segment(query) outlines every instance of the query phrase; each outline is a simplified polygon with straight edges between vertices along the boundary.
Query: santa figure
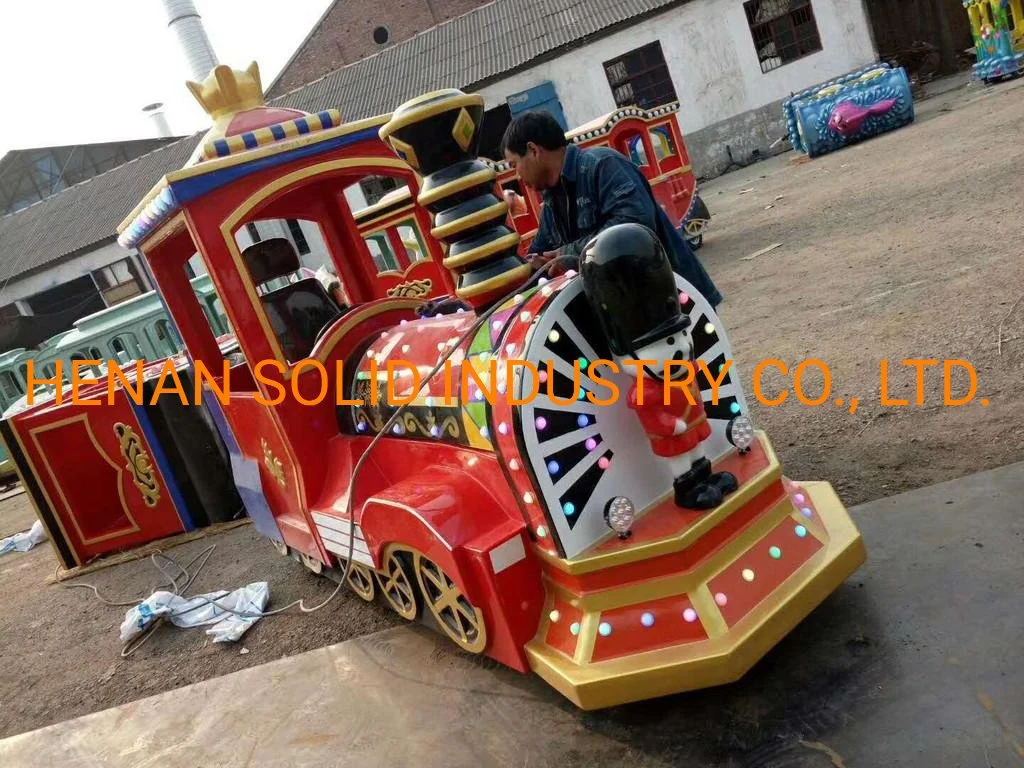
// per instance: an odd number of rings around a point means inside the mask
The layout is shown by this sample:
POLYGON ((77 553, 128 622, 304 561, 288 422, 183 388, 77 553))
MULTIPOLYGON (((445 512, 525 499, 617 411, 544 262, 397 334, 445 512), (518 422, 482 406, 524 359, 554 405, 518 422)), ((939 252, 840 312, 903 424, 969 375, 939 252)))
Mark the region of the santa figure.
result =
POLYGON ((653 454, 668 462, 674 476, 674 495, 677 506, 693 509, 710 509, 719 505, 725 496, 737 489, 737 479, 729 472, 711 473, 711 464, 704 451, 704 443, 711 434, 696 377, 696 365, 689 333, 690 318, 682 312, 674 273, 666 253, 655 233, 641 224, 626 223, 604 229, 584 247, 580 268, 585 294, 607 338, 611 351, 624 369, 637 369, 635 362, 626 367, 626 361, 650 361, 642 365, 642 374, 628 392, 628 404, 636 413, 650 441, 653 454), (679 383, 666 387, 666 380, 679 383))

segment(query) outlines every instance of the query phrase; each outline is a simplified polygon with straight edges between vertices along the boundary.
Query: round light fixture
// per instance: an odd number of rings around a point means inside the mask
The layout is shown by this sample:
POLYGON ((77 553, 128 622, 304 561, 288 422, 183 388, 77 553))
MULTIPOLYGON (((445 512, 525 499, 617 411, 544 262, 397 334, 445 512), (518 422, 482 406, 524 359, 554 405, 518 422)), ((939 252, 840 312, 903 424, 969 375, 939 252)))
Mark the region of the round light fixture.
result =
POLYGON ((628 538, 631 534, 631 527, 635 518, 635 508, 633 503, 628 497, 618 496, 609 500, 604 511, 604 517, 608 526, 619 534, 620 539, 628 538))
POLYGON ((737 447, 740 453, 743 454, 748 453, 754 440, 755 435, 753 423, 748 416, 742 414, 734 417, 729 421, 726 430, 726 436, 730 443, 737 447))

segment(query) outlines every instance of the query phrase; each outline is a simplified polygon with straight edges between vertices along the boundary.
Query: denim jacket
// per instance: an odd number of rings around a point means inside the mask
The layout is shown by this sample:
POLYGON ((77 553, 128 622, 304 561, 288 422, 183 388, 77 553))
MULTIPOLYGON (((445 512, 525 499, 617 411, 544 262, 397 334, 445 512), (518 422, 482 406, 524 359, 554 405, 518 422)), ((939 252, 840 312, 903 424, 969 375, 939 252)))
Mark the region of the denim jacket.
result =
POLYGON ((570 201, 570 211, 575 207, 575 232, 565 233, 567 222, 556 222, 556 210, 553 199, 561 190, 544 190, 543 195, 544 203, 537 232, 530 246, 530 252, 537 253, 561 249, 564 255, 578 256, 587 242, 602 229, 620 223, 633 222, 643 224, 655 232, 668 252, 674 271, 688 281, 715 307, 721 302, 722 296, 684 238, 679 234, 655 199, 646 178, 626 156, 610 148, 597 147, 583 150, 571 144, 566 151, 561 178, 574 192, 575 205, 570 201), (571 233, 579 236, 572 240, 571 233))

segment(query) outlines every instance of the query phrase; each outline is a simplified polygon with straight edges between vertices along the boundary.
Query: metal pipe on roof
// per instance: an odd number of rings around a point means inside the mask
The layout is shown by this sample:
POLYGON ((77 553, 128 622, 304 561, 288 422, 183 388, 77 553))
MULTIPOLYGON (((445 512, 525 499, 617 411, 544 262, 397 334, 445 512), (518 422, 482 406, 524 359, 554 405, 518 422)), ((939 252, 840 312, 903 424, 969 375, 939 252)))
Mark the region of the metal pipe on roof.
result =
POLYGON ((169 26, 177 36, 192 73, 191 79, 201 83, 219 63, 204 29, 201 18, 192 0, 163 0, 163 4, 168 15, 169 26))
POLYGON ((153 120, 156 126, 158 136, 162 138, 169 137, 173 135, 163 109, 164 103, 157 102, 145 106, 142 111, 150 116, 153 120))

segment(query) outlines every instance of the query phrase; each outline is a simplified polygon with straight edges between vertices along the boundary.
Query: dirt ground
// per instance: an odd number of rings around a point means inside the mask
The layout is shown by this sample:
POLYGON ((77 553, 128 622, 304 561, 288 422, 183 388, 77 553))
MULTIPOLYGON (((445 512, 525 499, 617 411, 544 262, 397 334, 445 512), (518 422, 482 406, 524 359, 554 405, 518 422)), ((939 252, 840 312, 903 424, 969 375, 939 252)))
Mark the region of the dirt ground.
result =
MULTIPOLYGON (((0 738, 30 730, 182 686, 394 626, 404 622, 380 601, 367 605, 346 587, 322 610, 304 614, 295 610, 258 620, 237 643, 211 643, 203 628, 183 629, 164 623, 130 656, 122 659, 119 629, 128 608, 108 606, 96 599, 92 591, 44 583, 58 565, 48 543, 27 552, 0 555, 0 655, 4 659, 0 686, 0 738)), ((334 591, 336 583, 315 575, 293 559, 283 557, 249 525, 184 544, 165 552, 183 566, 211 545, 216 547, 188 594, 236 588, 255 581, 268 581, 270 591, 269 611, 303 597, 308 608, 319 604, 334 591)), ((62 583, 91 583, 111 601, 142 600, 166 580, 148 557, 96 571, 62 583)), ((24 494, 0 502, 0 527, 8 530, 7 520, 31 515, 29 498, 24 494)))
MULTIPOLYGON (((1024 272, 1018 227, 1024 207, 1021 82, 990 89, 968 88, 923 102, 912 126, 807 163, 792 163, 793 152, 701 185, 714 219, 699 254, 726 297, 721 309, 756 423, 769 433, 791 478, 830 480, 849 505, 1023 459, 1024 392, 1020 385, 1024 353, 1024 272), (783 360, 791 375, 768 368, 760 380, 766 399, 793 388, 793 370, 803 360, 818 359, 831 371, 831 393, 825 405, 803 406, 792 393, 778 407, 759 404, 751 384, 757 360, 783 360), (926 370, 923 406, 915 405, 914 371, 901 365, 902 359, 965 360, 977 371, 977 391, 971 404, 943 407, 941 363, 926 370), (881 403, 880 360, 889 360, 888 397, 910 400, 908 407, 881 403), (782 246, 751 259, 743 258, 777 242, 782 246)), ((346 588, 327 608, 312 614, 290 613, 260 620, 238 644, 212 645, 202 631, 164 626, 130 658, 121 659, 118 629, 127 609, 102 605, 89 591, 44 584, 57 563, 46 544, 30 552, 0 556, 0 640, 5 670, 0 685, 0 738, 397 624, 401 621, 381 604, 366 605, 346 588)), ((272 609, 304 596, 310 606, 329 596, 335 585, 280 555, 248 525, 168 551, 182 565, 210 545, 217 546, 191 593, 268 580, 272 609)), ((91 583, 112 600, 142 599, 164 579, 148 558, 99 571, 74 581, 91 583)), ((0 501, 0 528, 4 534, 27 528, 32 519, 26 495, 0 501)), ((822 393, 822 376, 809 367, 801 383, 810 399, 822 393)), ((967 375, 955 370, 952 394, 965 394, 967 375)))
MULTIPOLYGON (((844 502, 850 505, 1024 459, 1024 300, 1024 269, 1020 229, 1024 198, 1021 174, 1024 159, 1022 82, 986 90, 978 85, 923 102, 916 124, 805 163, 792 164, 793 152, 724 176, 701 188, 714 218, 699 254, 726 298, 720 308, 754 418, 773 440, 789 477, 832 481, 844 502), (794 391, 795 366, 813 358, 826 365, 832 378, 830 398, 820 406, 802 405, 794 391), (976 391, 970 403, 958 406, 943 405, 943 360, 965 360, 976 373, 976 391), (760 403, 752 387, 756 364, 772 358, 784 362, 790 375, 766 366, 760 378, 765 401, 790 393, 779 406, 760 403), (917 405, 917 370, 902 363, 909 359, 939 361, 924 368, 924 404, 917 405), (888 361, 887 396, 908 405, 883 405, 881 361, 888 361), (750 260, 745 258, 777 242, 782 246, 750 260)), ((806 399, 815 400, 825 391, 820 368, 808 364, 801 381, 806 399)), ((965 397, 971 388, 968 372, 955 366, 950 373, 952 398, 965 397)))

